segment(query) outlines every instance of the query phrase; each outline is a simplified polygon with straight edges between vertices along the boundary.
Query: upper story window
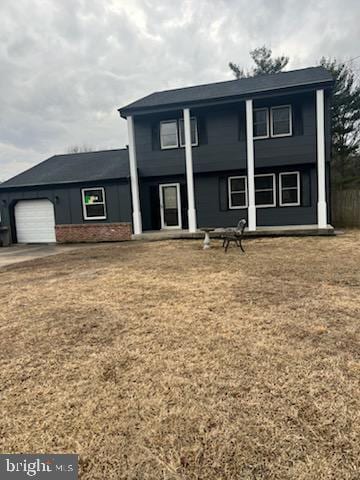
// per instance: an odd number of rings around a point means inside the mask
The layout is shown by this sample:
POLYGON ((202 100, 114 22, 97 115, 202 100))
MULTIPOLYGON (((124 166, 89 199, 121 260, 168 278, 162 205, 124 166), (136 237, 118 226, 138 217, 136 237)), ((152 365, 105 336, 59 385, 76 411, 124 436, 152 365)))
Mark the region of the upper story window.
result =
POLYGON ((253 110, 253 133, 254 139, 262 139, 272 137, 292 136, 292 114, 291 105, 285 105, 283 106, 275 106, 270 108, 270 115, 268 108, 258 108, 253 110))
POLYGON ((253 132, 254 138, 267 138, 269 135, 269 128, 268 109, 266 108, 263 108, 259 109, 255 109, 253 112, 253 132))
MULTIPOLYGON (((160 122, 160 141, 161 149, 165 149, 176 148, 185 146, 185 141, 184 122, 183 118, 178 120, 169 120, 160 122)), ((197 121, 195 117, 191 117, 190 121, 191 131, 191 142, 192 146, 198 146, 198 134, 197 121)))
POLYGON ((255 205, 258 207, 275 207, 276 205, 275 179, 275 174, 264 174, 260 175, 255 175, 255 205))
MULTIPOLYGON (((191 123, 191 142, 192 146, 197 146, 198 144, 198 136, 197 121, 195 117, 191 117, 190 121, 191 123)), ((184 124, 184 120, 180 118, 179 122, 180 142, 180 146, 183 147, 185 146, 185 139, 184 124)))
POLYGON ((279 174, 280 205, 281 206, 300 206, 300 172, 283 172, 279 174))
POLYGON ((234 177, 228 177, 229 206, 230 209, 238 209, 247 207, 247 181, 246 176, 238 176, 234 177))
POLYGON ((291 106, 287 105, 285 106, 279 106, 271 108, 271 136, 273 137, 284 136, 288 136, 292 135, 291 106))
POLYGON ((97 187, 93 188, 82 189, 82 193, 83 213, 85 220, 93 220, 106 219, 105 193, 104 187, 97 187))
POLYGON ((160 141, 162 149, 174 148, 178 148, 178 133, 177 120, 170 120, 168 121, 162 121, 160 124, 160 141))

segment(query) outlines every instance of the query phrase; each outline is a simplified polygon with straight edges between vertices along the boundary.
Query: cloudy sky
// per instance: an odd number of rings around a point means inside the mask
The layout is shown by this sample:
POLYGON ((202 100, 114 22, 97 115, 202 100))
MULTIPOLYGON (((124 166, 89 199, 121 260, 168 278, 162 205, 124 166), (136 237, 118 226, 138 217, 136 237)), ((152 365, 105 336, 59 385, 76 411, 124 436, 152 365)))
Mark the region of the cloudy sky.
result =
MULTIPOLYGON (((348 60, 360 54, 360 2, 356 0, 254 0, 0 0, 0 180, 4 180, 54 154, 66 152, 71 146, 85 144, 95 149, 118 148, 127 144, 126 122, 118 117, 117 108, 154 91, 233 78, 227 66, 230 60, 250 67, 249 50, 264 44, 272 48, 274 53, 290 55, 289 69, 315 65, 322 55, 348 60)), ((360 62, 354 61, 354 66, 359 72, 360 62)))

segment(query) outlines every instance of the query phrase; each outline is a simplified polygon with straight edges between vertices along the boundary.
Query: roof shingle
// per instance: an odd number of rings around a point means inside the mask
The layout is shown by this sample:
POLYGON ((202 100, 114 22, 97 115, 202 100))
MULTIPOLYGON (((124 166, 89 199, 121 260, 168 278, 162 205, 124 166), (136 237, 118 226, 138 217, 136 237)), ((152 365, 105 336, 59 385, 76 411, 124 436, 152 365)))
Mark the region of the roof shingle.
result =
POLYGON ((333 78, 328 70, 320 66, 272 74, 266 74, 253 77, 195 86, 157 92, 151 94, 125 106, 119 109, 121 115, 125 116, 130 112, 137 109, 143 109, 180 104, 227 98, 246 95, 261 92, 325 82, 333 83, 333 78))
POLYGON ((72 154, 56 155, 13 177, 0 185, 0 189, 15 187, 35 186, 59 184, 107 180, 129 177, 128 149, 117 149, 104 151, 88 152, 72 154))

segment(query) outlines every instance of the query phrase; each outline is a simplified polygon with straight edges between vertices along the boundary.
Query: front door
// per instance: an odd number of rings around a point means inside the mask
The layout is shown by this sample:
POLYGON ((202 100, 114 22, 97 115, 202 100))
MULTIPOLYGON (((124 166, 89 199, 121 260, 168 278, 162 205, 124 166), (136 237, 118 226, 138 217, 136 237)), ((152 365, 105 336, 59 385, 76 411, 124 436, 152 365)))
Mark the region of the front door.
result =
POLYGON ((163 229, 171 229, 182 228, 181 215, 180 185, 179 183, 175 183, 171 184, 163 184, 159 185, 160 193, 160 205, 161 227, 163 229))

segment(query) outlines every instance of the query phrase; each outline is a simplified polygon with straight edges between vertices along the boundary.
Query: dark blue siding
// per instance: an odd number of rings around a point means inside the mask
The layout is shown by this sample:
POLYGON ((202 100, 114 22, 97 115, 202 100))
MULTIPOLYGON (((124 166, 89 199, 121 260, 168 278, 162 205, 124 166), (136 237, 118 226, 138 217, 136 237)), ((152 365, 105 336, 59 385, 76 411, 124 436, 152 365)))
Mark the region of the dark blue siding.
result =
POLYGON ((107 220, 96 220, 96 223, 105 223, 132 222, 131 194, 130 185, 127 181, 111 182, 102 182, 64 186, 42 188, 44 187, 22 189, 6 190, 0 192, 0 205, 2 225, 10 226, 12 222, 12 216, 13 208, 18 200, 47 198, 54 204, 55 214, 55 221, 57 225, 64 224, 70 224, 93 223, 83 219, 81 188, 100 186, 105 188, 107 216, 107 220))
MULTIPOLYGON (((215 106, 211 109, 193 110, 193 115, 198 118, 199 128, 199 146, 193 147, 193 168, 195 173, 203 173, 246 168, 246 160, 245 109, 244 102, 220 108, 215 106)), ((257 168, 312 163, 316 163, 316 128, 315 105, 315 92, 309 92, 287 97, 279 97, 253 102, 255 107, 291 104, 293 116, 293 133, 291 137, 260 139, 254 141, 255 163, 257 168)), ((159 125, 161 120, 180 118, 182 111, 159 115, 151 115, 135 118, 135 128, 137 157, 140 176, 144 177, 166 175, 176 175, 185 173, 185 153, 184 148, 161 150, 159 139, 159 125)))
MULTIPOLYGON (((292 136, 279 138, 255 139, 254 143, 255 165, 256 173, 277 173, 277 207, 257 209, 257 222, 258 226, 309 224, 317 223, 316 125, 316 95, 314 90, 286 96, 273 96, 254 100, 254 108, 290 104, 292 108, 292 136), (299 170, 301 174, 301 207, 279 207, 278 172, 299 170)), ((198 120, 199 145, 192 149, 195 180, 195 197, 198 227, 211 226, 215 227, 234 226, 241 217, 247 219, 247 209, 229 210, 228 205, 227 177, 231 175, 246 175, 246 122, 244 101, 239 103, 200 109, 193 109, 192 113, 198 120)), ((140 188, 144 229, 154 229, 154 223, 149 213, 151 209, 150 186, 165 182, 163 175, 170 181, 180 178, 186 189, 185 168, 185 148, 161 150, 159 136, 159 125, 161 120, 181 118, 183 112, 179 111, 135 117, 135 130, 138 167, 141 180, 140 188)), ((330 136, 329 97, 326 95, 326 159, 330 159, 330 136)))
MULTIPOLYGON (((247 219, 247 208, 243 209, 233 210, 228 209, 227 175, 204 175, 195 177, 195 190, 198 228, 205 227, 227 227, 236 225, 241 218, 247 219)), ((244 172, 239 173, 244 175, 244 172)))
MULTIPOLYGON (((199 145, 192 148, 197 217, 198 227, 219 227, 234 226, 241 217, 247 219, 247 209, 229 210, 228 205, 227 177, 231 175, 246 175, 247 164, 245 102, 241 101, 232 104, 192 109, 191 114, 197 118, 198 124, 199 145)), ((278 172, 297 170, 301 171, 301 207, 257 208, 257 225, 263 226, 315 224, 317 219, 316 128, 315 90, 286 96, 270 95, 266 98, 254 99, 254 108, 288 104, 292 106, 293 133, 291 137, 260 139, 254 141, 255 173, 276 173, 278 190, 278 172)), ((135 117, 135 137, 139 176, 143 230, 160 229, 159 220, 160 215, 158 189, 161 183, 180 183, 181 187, 183 228, 187 228, 187 210, 185 154, 185 148, 160 150, 159 127, 161 120, 182 118, 182 110, 135 117)), ((0 206, 3 224, 11 225, 11 209, 16 201, 23 199, 48 198, 54 203, 56 224, 75 224, 92 222, 83 220, 81 188, 89 186, 104 186, 106 191, 107 219, 101 222, 132 222, 131 194, 129 182, 113 180, 89 184, 18 189, 0 192, 0 206)), ((330 96, 326 94, 326 160, 330 161, 330 96)), ((329 193, 330 188, 329 169, 327 164, 327 181, 328 211, 330 210, 329 193)))
MULTIPOLYGON (((317 220, 316 213, 316 204, 317 200, 316 189, 316 171, 314 167, 303 165, 283 169, 259 170, 255 172, 256 174, 267 173, 276 173, 276 207, 262 208, 257 208, 257 226, 273 226, 296 225, 316 224, 317 220), (278 174, 282 171, 290 171, 300 171, 301 179, 301 205, 294 207, 279 207, 279 179, 278 174)), ((214 227, 223 227, 234 226, 242 218, 247 219, 247 208, 241 209, 229 209, 228 204, 228 176, 239 175, 246 175, 246 171, 242 170, 211 175, 199 175, 195 177, 195 188, 198 228, 207 226, 214 227)))
MULTIPOLYGON (((316 213, 317 196, 316 191, 316 171, 314 166, 304 165, 297 165, 290 168, 276 168, 257 170, 255 174, 268 173, 276 173, 276 207, 264 208, 257 208, 257 226, 273 226, 296 225, 316 224, 317 220, 316 213), (300 171, 301 199, 301 205, 294 207, 279 207, 279 172, 300 171)), ((233 171, 208 174, 196 174, 194 180, 195 198, 198 228, 207 227, 225 227, 234 226, 242 218, 248 219, 248 208, 236 209, 229 209, 228 192, 228 177, 236 175, 246 175, 246 170, 233 170, 233 171)), ((182 212, 183 228, 187 228, 187 213, 186 180, 185 176, 168 176, 142 179, 140 187, 141 195, 141 203, 143 230, 155 230, 160 228, 160 204, 154 205, 159 201, 156 197, 160 184, 171 183, 180 183, 182 191, 182 212)))

